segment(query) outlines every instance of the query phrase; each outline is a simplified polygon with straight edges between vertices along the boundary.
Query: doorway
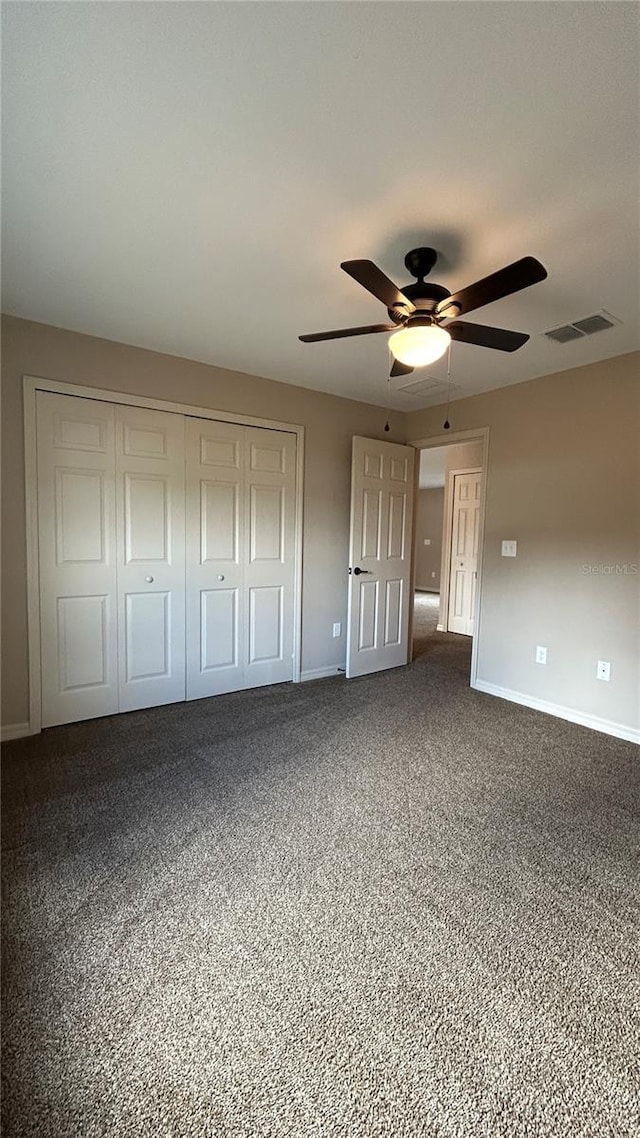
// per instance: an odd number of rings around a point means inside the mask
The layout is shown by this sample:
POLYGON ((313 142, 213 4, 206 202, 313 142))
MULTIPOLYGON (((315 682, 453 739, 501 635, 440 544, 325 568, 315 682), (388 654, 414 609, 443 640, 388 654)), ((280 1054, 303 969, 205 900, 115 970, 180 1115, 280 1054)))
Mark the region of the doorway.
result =
POLYGON ((414 545, 413 634, 412 660, 417 660, 428 656, 439 648, 456 645, 473 684, 476 667, 477 631, 480 617, 482 544, 484 523, 485 477, 488 449, 488 428, 413 441, 419 455, 417 464, 414 545))

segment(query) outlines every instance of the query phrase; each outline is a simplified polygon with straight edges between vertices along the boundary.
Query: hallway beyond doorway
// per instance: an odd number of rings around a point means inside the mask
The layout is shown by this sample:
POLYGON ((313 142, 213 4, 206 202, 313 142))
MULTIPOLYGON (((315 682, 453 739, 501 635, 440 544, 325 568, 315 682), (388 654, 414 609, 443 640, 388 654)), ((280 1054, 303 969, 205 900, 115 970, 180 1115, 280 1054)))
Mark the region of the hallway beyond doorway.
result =
POLYGON ((439 631, 438 627, 440 600, 440 594, 416 590, 414 594, 413 619, 413 636, 412 661, 415 661, 429 654, 436 645, 447 642, 452 645, 457 643, 468 648, 465 659, 468 657, 470 664, 471 644, 471 638, 460 634, 439 631))
POLYGON ((434 637, 444 635, 437 632, 437 627, 439 615, 440 594, 421 591, 415 591, 414 596, 413 619, 413 644, 412 659, 416 660, 425 653, 428 641, 434 637))

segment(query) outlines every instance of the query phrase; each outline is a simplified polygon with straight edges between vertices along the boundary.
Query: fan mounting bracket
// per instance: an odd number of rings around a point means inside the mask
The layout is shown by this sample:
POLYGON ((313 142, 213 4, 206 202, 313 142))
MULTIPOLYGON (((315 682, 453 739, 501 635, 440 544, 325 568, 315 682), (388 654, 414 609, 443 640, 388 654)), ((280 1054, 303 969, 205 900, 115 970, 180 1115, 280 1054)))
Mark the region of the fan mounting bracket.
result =
POLYGON ((430 247, 419 247, 409 251, 404 258, 404 264, 410 274, 420 281, 431 272, 438 258, 437 251, 430 247))

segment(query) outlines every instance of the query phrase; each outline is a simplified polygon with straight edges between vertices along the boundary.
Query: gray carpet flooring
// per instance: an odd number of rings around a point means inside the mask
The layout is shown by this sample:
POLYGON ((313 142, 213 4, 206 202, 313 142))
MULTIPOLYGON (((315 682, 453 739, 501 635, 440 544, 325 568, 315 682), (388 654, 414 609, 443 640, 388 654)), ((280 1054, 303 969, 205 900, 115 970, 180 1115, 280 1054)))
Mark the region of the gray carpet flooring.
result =
POLYGON ((426 603, 419 612, 415 660, 411 666, 360 680, 331 679, 241 693, 55 729, 6 746, 4 764, 4 1138, 383 1138, 630 1138, 639 1134, 637 1069, 638 943, 637 811, 640 795, 636 747, 468 689, 470 640, 433 632, 433 612, 426 603))
MULTIPOLYGON (((440 599, 439 594, 424 592, 416 592, 414 598, 412 629, 413 633, 413 652, 412 656, 414 660, 427 653, 431 647, 438 642, 436 638, 440 599)), ((465 644, 471 651, 471 641, 461 637, 459 641, 460 650, 463 651, 465 644)))

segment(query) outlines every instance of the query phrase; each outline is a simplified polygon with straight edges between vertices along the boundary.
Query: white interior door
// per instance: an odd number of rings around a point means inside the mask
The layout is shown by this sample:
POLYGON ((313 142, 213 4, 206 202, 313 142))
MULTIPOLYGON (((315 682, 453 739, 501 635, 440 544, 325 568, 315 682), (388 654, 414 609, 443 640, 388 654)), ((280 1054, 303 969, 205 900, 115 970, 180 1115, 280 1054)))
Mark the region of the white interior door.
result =
POLYGON ((448 616, 448 631, 473 636, 476 600, 477 568, 482 472, 478 471, 456 474, 453 479, 450 582, 448 616))
POLYGON ((185 700, 185 417, 144 408, 117 405, 115 410, 116 450, 117 579, 119 619, 119 710, 125 711, 185 700))
POLYGON ((37 449, 42 698, 42 723, 45 727, 118 712, 118 687, 116 629, 117 616, 114 469, 114 405, 51 393, 37 393, 37 449))
POLYGON ((409 658, 409 625, 414 472, 415 448, 354 436, 352 452, 352 482, 346 674, 348 678, 406 664, 409 658))
POLYGON ((187 699, 194 699, 293 679, 296 449, 296 436, 290 433, 193 418, 187 418, 187 699))

